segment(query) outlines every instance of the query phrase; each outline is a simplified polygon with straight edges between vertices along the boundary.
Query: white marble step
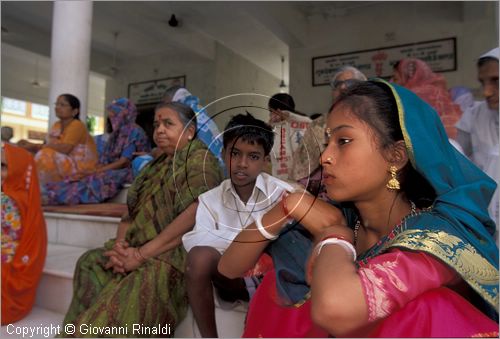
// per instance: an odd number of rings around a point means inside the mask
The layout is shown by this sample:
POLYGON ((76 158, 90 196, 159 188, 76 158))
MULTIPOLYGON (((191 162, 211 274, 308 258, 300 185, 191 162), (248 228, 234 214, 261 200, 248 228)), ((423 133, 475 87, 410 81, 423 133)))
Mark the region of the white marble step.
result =
MULTIPOLYGON (((218 298, 215 298, 215 313, 218 336, 221 338, 241 338, 243 333, 248 304, 246 303, 242 303, 233 308, 221 307, 218 298)), ((195 320, 193 316, 191 308, 189 306, 188 312, 185 318, 177 327, 174 333, 174 337, 179 338, 202 338, 195 320)))
POLYGON ((95 248, 100 247, 108 240, 116 236, 116 232, 120 219, 116 217, 94 216, 62 213, 44 212, 45 220, 47 225, 48 239, 50 243, 89 248, 95 248))
POLYGON ((110 199, 109 198, 109 202, 116 203, 126 203, 127 199, 128 190, 131 185, 132 184, 124 184, 123 188, 120 191, 116 196, 110 199))
MULTIPOLYGON (((63 315, 67 312, 72 298, 73 288, 73 279, 74 271, 78 258, 89 249, 80 247, 49 243, 44 271, 41 281, 38 287, 34 313, 21 321, 30 321, 35 325, 46 324, 50 324, 50 322, 44 320, 45 314, 51 313, 60 316, 54 324, 55 327, 62 321, 63 315), (37 315, 41 312, 41 316, 37 315)), ((244 323, 247 307, 246 303, 241 304, 234 308, 229 310, 220 307, 218 299, 216 297, 216 317, 219 337, 240 337, 243 332, 244 323)), ((175 330, 174 337, 185 338, 201 337, 190 309, 187 316, 175 330)), ((2 331, 6 330, 2 327, 2 331)))
POLYGON ((72 298, 73 288, 73 276, 76 263, 79 257, 88 250, 87 248, 49 243, 48 247, 46 260, 42 277, 37 290, 37 294, 35 304, 40 307, 58 313, 65 314, 68 308, 72 298))
POLYGON ((61 326, 64 316, 63 314, 54 312, 37 306, 35 306, 29 314, 23 319, 11 325, 1 326, 0 331, 0 338, 53 338, 58 334, 62 327, 61 326))
MULTIPOLYGON (((69 307, 73 292, 73 275, 78 258, 89 249, 100 247, 109 239, 114 237, 120 219, 113 217, 92 216, 49 212, 44 212, 47 225, 49 242, 46 261, 43 274, 37 292, 34 316, 40 312, 51 312, 60 315, 60 322, 69 307)), ((220 337, 240 337, 242 333, 246 311, 246 305, 241 305, 233 310, 225 310, 219 307, 216 308, 217 325, 220 337)), ((175 331, 175 337, 200 337, 199 333, 190 309, 188 315, 175 331)))

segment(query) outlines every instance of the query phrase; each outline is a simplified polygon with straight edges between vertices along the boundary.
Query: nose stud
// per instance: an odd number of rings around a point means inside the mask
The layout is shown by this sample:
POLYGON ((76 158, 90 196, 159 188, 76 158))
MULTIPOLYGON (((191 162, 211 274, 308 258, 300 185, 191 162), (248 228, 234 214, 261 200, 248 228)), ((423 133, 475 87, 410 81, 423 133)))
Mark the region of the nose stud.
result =
POLYGON ((324 162, 325 163, 331 164, 333 159, 332 157, 328 157, 324 160, 326 161, 322 161, 322 159, 320 156, 319 162, 321 166, 324 162))

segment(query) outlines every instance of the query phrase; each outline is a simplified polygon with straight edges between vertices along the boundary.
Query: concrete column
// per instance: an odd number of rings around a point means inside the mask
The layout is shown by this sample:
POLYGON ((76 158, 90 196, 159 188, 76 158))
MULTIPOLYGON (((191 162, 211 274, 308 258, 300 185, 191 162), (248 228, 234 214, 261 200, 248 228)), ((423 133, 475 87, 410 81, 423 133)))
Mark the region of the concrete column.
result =
POLYGON ((56 120, 54 103, 59 95, 65 93, 69 93, 75 95, 79 99, 81 104, 80 113, 80 121, 85 122, 87 113, 87 109, 90 57, 92 22, 92 1, 53 1, 53 7, 52 35, 51 48, 51 72, 49 98, 50 111, 49 120, 49 129, 56 120))

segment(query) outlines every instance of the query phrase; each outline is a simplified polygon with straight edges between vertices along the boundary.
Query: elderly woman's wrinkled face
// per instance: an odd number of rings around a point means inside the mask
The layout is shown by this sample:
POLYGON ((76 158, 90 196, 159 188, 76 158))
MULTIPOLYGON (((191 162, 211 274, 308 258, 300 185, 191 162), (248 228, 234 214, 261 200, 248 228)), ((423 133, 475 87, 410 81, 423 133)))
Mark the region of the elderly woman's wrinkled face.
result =
POLYGON ((339 74, 335 80, 331 85, 332 89, 332 98, 334 102, 340 95, 340 94, 348 88, 354 80, 354 73, 350 71, 345 71, 340 74, 339 74))
POLYGON ((157 145, 162 151, 168 155, 173 155, 177 149, 181 149, 193 138, 194 132, 194 128, 192 127, 186 128, 180 119, 178 113, 173 109, 164 107, 159 109, 155 112, 154 123, 154 139, 157 145))

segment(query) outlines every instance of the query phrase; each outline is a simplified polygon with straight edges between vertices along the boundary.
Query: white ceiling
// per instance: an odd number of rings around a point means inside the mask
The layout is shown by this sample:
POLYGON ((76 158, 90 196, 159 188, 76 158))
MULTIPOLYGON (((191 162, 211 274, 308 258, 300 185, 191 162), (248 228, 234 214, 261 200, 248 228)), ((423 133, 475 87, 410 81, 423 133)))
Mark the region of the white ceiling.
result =
MULTIPOLYGON (((91 71, 111 75, 110 68, 113 64, 115 53, 117 66, 124 61, 157 54, 206 60, 214 59, 215 52, 215 42, 220 43, 257 65, 276 77, 281 78, 280 56, 285 56, 285 69, 288 69, 288 48, 305 46, 308 20, 315 20, 318 16, 327 17, 345 16, 359 7, 377 5, 378 2, 363 1, 357 2, 293 2, 279 1, 275 2, 189 1, 177 2, 155 1, 94 1, 93 13, 91 71), (168 21, 173 13, 180 22, 179 27, 169 27, 168 21), (119 32, 114 50, 114 32, 119 32)), ((50 49, 53 1, 1 1, 2 42, 49 57, 50 49)))

